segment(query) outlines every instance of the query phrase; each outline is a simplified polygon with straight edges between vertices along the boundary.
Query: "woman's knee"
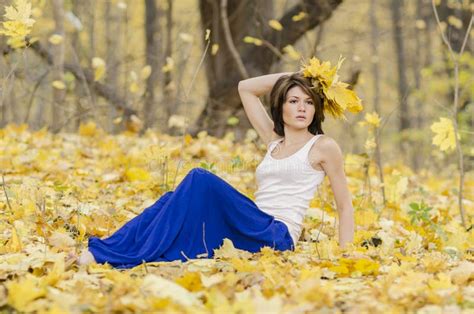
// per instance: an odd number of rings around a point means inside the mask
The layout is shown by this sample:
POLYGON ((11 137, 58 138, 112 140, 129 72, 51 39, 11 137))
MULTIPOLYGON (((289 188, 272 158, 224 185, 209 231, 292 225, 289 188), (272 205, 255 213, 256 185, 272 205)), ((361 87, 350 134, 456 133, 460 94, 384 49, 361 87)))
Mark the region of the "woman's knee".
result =
POLYGON ((188 175, 191 175, 199 177, 210 176, 215 176, 213 173, 203 168, 199 167, 195 167, 189 171, 188 175))

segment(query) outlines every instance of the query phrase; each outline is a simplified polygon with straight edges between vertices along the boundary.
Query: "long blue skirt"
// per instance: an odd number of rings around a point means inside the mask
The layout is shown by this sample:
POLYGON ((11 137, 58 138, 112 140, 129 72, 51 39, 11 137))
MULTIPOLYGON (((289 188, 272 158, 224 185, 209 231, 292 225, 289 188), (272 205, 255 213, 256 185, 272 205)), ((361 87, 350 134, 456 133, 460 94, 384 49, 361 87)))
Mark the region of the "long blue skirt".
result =
POLYGON ((147 208, 140 214, 129 221, 108 238, 102 239, 95 237, 89 238, 88 246, 95 259, 99 263, 108 263, 117 268, 130 268, 145 262, 183 260, 200 257, 207 253, 207 257, 212 258, 214 254, 213 250, 220 247, 225 237, 233 241, 234 247, 252 252, 258 252, 262 247, 267 246, 281 251, 294 249, 294 244, 285 224, 259 209, 255 203, 218 176, 202 168, 193 168, 173 191, 169 191, 162 195, 154 204, 147 208))

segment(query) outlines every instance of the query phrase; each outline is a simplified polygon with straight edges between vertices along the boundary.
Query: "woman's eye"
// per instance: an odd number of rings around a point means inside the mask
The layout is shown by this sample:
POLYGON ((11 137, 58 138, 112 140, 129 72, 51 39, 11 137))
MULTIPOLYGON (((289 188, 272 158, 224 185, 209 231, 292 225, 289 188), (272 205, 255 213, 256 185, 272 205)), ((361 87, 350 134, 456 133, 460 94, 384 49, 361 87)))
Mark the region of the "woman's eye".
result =
POLYGON ((312 105, 313 105, 313 102, 312 101, 308 101, 307 104, 312 105))
POLYGON ((298 102, 295 100, 290 100, 290 104, 291 102, 292 104, 298 102))

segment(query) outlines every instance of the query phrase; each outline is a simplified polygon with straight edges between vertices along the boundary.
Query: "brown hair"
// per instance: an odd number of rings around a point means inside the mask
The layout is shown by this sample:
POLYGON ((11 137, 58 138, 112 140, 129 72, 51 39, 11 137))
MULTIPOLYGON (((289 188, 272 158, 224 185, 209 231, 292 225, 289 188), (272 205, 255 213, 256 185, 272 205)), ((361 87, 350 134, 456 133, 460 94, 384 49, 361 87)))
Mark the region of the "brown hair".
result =
POLYGON ((308 127, 308 131, 313 134, 324 134, 322 127, 322 123, 324 119, 323 105, 324 103, 321 97, 313 88, 310 80, 299 73, 293 73, 295 74, 281 76, 276 82, 273 87, 270 94, 270 108, 272 119, 274 123, 274 132, 281 136, 284 136, 283 105, 285 103, 288 91, 295 86, 299 86, 306 94, 310 96, 315 107, 315 112, 312 123, 308 127))

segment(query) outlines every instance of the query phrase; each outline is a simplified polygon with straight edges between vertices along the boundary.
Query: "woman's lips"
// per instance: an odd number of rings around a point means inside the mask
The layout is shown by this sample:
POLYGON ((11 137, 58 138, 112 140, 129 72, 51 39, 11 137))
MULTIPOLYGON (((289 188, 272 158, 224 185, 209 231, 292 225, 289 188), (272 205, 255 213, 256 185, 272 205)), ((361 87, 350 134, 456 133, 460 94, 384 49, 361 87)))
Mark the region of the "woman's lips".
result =
POLYGON ((301 120, 306 120, 306 118, 301 116, 297 116, 296 119, 301 120))

